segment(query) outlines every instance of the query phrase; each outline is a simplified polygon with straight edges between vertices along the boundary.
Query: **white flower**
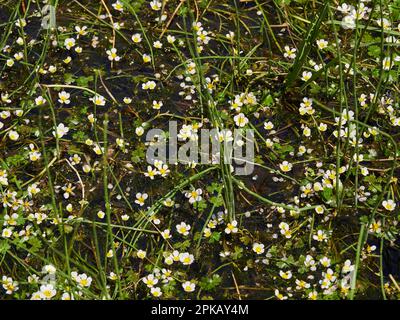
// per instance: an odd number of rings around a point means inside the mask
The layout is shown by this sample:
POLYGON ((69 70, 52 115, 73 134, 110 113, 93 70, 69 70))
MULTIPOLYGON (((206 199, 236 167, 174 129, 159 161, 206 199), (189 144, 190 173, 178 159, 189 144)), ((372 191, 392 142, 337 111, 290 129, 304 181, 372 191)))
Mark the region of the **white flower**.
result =
POLYGON ((316 41, 318 48, 322 50, 323 49, 325 49, 328 45, 328 41, 327 41, 323 39, 320 39, 316 41))
POLYGON ((170 172, 169 167, 168 169, 168 165, 163 164, 162 166, 158 168, 158 174, 162 176, 163 177, 167 177, 170 172))
POLYGON ((289 46, 285 46, 284 49, 285 50, 284 55, 285 58, 294 59, 296 57, 296 53, 295 52, 297 51, 296 48, 290 48, 289 46))
POLYGON ((156 86, 156 83, 153 81, 148 81, 142 84, 142 89, 147 90, 154 90, 156 86))
POLYGON ((171 238, 172 237, 170 233, 170 230, 169 229, 165 229, 165 230, 161 232, 161 237, 162 235, 163 239, 167 239, 166 240, 171 238))
POLYGON ((158 110, 163 106, 163 102, 161 101, 159 101, 153 100, 153 109, 158 110))
POLYGON ((24 53, 20 52, 15 54, 14 55, 15 60, 19 61, 23 58, 23 54, 24 53))
POLYGON ((151 56, 147 54, 143 54, 142 58, 144 63, 147 63, 151 61, 151 56))
POLYGON ((65 292, 64 292, 61 297, 61 300, 67 301, 74 300, 74 297, 69 294, 71 293, 65 292))
POLYGON ((46 103, 46 100, 41 96, 37 96, 39 97, 35 98, 35 104, 38 106, 42 105, 46 103))
POLYGON ((167 38, 167 42, 171 44, 175 42, 176 38, 174 36, 168 35, 167 38))
POLYGON ((138 193, 137 192, 136 197, 135 203, 140 204, 138 205, 143 206, 145 202, 145 201, 148 197, 148 194, 146 193, 138 193))
POLYGON ((237 233, 238 231, 237 225, 237 221, 235 220, 231 221, 233 222, 227 223, 227 227, 225 229, 225 233, 228 234, 233 233, 237 233))
POLYGON ((342 268, 342 273, 348 273, 353 271, 354 269, 354 265, 352 265, 350 260, 346 260, 342 268))
POLYGON ((17 141, 19 137, 19 135, 17 131, 11 130, 10 130, 8 134, 8 138, 9 136, 10 140, 14 141, 17 141))
POLYGON ((6 119, 10 117, 11 115, 12 114, 8 111, 1 111, 0 114, 0 118, 2 119, 6 119))
POLYGON ((77 41, 73 38, 67 38, 66 40, 65 38, 64 44, 67 50, 68 48, 68 50, 75 46, 76 42, 77 41))
POLYGON ((287 300, 288 298, 288 297, 283 295, 283 294, 280 293, 278 289, 275 289, 275 297, 276 295, 277 299, 282 300, 287 300))
POLYGON ((254 243, 252 249, 256 254, 260 254, 264 253, 264 244, 260 243, 254 243))
POLYGON ((108 54, 108 59, 111 61, 119 61, 120 59, 120 58, 117 54, 117 50, 116 48, 112 48, 112 49, 106 51, 107 56, 108 54))
POLYGON ((73 190, 77 187, 75 187, 70 183, 68 183, 68 184, 62 187, 63 192, 64 191, 63 195, 65 199, 67 199, 71 196, 69 195, 74 195, 74 194, 73 190))
POLYGON ((281 170, 281 171, 285 172, 288 172, 292 170, 292 164, 287 161, 283 161, 279 166, 281 170))
POLYGON ((155 297, 159 297, 162 296, 162 292, 160 288, 158 287, 152 287, 150 290, 151 294, 155 297))
POLYGON ((153 274, 149 274, 148 276, 142 279, 142 280, 147 286, 147 287, 151 288, 152 287, 158 283, 158 279, 156 278, 155 277, 153 274))
POLYGON ((187 281, 183 283, 182 286, 185 292, 193 292, 195 289, 196 285, 193 283, 189 281, 187 281))
POLYGON ((104 148, 99 146, 97 143, 93 148, 93 151, 98 155, 99 155, 103 154, 104 148))
POLYGON ((13 59, 7 59, 6 62, 6 64, 8 67, 12 67, 14 64, 15 63, 13 59))
POLYGON ((324 257, 320 259, 320 261, 321 265, 327 268, 330 266, 331 262, 331 261, 328 257, 324 256, 324 257))
POLYGON ((353 160, 357 162, 362 162, 364 160, 364 156, 361 154, 354 154, 353 156, 353 160))
POLYGON ((368 168, 360 166, 360 171, 363 176, 367 176, 369 175, 369 171, 368 168))
POLYGON ((393 62, 391 58, 389 57, 385 57, 382 62, 382 66, 383 70, 387 70, 387 71, 391 69, 393 65, 393 62))
POLYGON ((9 185, 8 184, 7 172, 4 170, 0 170, 0 184, 5 186, 9 185))
POLYGON ((69 55, 67 58, 62 61, 66 64, 69 64, 72 60, 72 59, 69 55))
POLYGON ((167 207, 172 207, 175 203, 171 198, 167 198, 167 199, 163 201, 163 205, 167 207))
POLYGON ((142 40, 141 35, 138 33, 137 33, 133 35, 132 36, 131 38, 134 43, 140 43, 142 40))
POLYGON ((153 10, 157 11, 161 9, 161 5, 162 5, 160 1, 154 0, 150 2, 150 6, 152 9, 153 10))
POLYGON ((86 35, 87 33, 87 26, 79 27, 81 26, 75 26, 75 29, 78 34, 82 36, 86 35))
POLYGON ((307 126, 306 125, 303 129, 303 135, 307 137, 310 137, 311 133, 311 129, 307 126))
POLYGON ((306 289, 310 288, 310 284, 306 282, 303 280, 296 279, 295 281, 296 285, 296 289, 299 290, 306 289))
POLYGON ((43 299, 48 300, 49 300, 55 296, 56 295, 56 291, 53 285, 51 284, 45 284, 40 287, 40 293, 43 299))
POLYGON ((344 29, 354 29, 356 26, 355 19, 352 15, 348 15, 344 17, 343 16, 342 22, 341 24, 344 29))
POLYGON ((267 130, 272 130, 274 128, 274 124, 270 121, 266 122, 264 122, 264 129, 267 130))
POLYGON ((158 40, 154 42, 153 45, 154 48, 158 49, 162 48, 162 43, 158 40))
POLYGON ((28 186, 27 191, 28 191, 28 195, 31 197, 36 194, 40 192, 40 188, 38 188, 36 183, 32 183, 34 184, 28 186))
POLYGON ((280 269, 279 274, 283 279, 287 280, 292 278, 292 273, 289 269, 287 272, 285 272, 281 270, 280 269))
POLYGON ((316 207, 315 206, 315 210, 317 214, 323 214, 324 213, 324 209, 322 205, 321 207, 320 205, 316 207))
POLYGON ((378 25, 378 26, 382 27, 387 30, 388 29, 390 29, 391 23, 388 19, 384 18, 381 18, 376 21, 378 25))
POLYGON ((389 199, 390 200, 385 200, 382 202, 382 206, 387 210, 390 211, 394 211, 396 207, 396 203, 393 200, 389 199))
POLYGON ((186 72, 192 75, 194 75, 196 72, 196 64, 192 61, 191 61, 187 64, 186 68, 186 72))
POLYGON ((311 271, 315 271, 316 270, 315 261, 311 255, 307 255, 305 261, 304 260, 304 264, 308 269, 309 267, 311 271))
POLYGON ((8 228, 6 228, 2 230, 2 237, 5 238, 10 238, 12 234, 12 229, 8 228))
POLYGON ((349 13, 353 8, 353 6, 349 6, 347 3, 343 3, 343 4, 337 7, 337 10, 343 13, 349 13))
POLYGON ((193 133, 193 127, 190 125, 183 125, 179 132, 178 137, 178 138, 182 140, 186 140, 192 137, 192 136, 196 136, 193 133))
POLYGON ((141 126, 140 126, 136 128, 135 131, 136 135, 141 136, 142 136, 144 132, 144 128, 141 126))
POLYGON ((8 104, 12 102, 11 98, 10 100, 9 98, 9 94, 7 93, 1 93, 1 101, 8 104))
POLYGON ((302 75, 301 79, 306 82, 307 81, 310 79, 311 79, 312 75, 312 72, 308 71, 304 71, 302 74, 302 75))
POLYGON ((318 234, 313 235, 313 239, 319 242, 326 241, 327 237, 326 233, 322 230, 318 230, 317 233, 318 234))
POLYGON ((155 175, 157 174, 157 170, 153 168, 151 167, 153 166, 148 166, 147 168, 147 172, 144 173, 145 176, 151 178, 149 179, 154 180, 155 175))
POLYGON ((144 259, 147 255, 146 251, 142 250, 138 250, 137 253, 137 257, 140 259, 144 259))
POLYGON ((69 132, 69 128, 67 127, 62 123, 61 123, 57 126, 56 131, 53 131, 53 135, 57 138, 61 138, 69 132))
POLYGON ((197 202, 202 200, 201 193, 202 195, 202 191, 201 189, 197 189, 195 190, 189 191, 185 193, 186 198, 189 198, 189 203, 193 204, 191 203, 197 202))
POLYGON ((189 231, 191 228, 192 227, 184 222, 179 223, 181 224, 176 225, 176 228, 178 233, 183 235, 186 236, 189 234, 189 231))
POLYGON ((369 231, 373 233, 380 234, 382 231, 382 227, 381 229, 382 224, 381 221, 377 220, 379 221, 374 220, 374 222, 373 220, 370 226, 369 231))
POLYGON ((123 12, 123 4, 118 0, 116 2, 112 4, 113 8, 118 11, 123 12))
POLYGON ((132 99, 128 97, 124 97, 123 100, 124 103, 126 104, 130 104, 132 101, 132 99))
POLYGON ((108 258, 112 258, 114 255, 113 250, 111 249, 106 253, 106 257, 108 258))
POLYGON ((15 25, 18 27, 22 27, 22 28, 26 26, 27 24, 26 20, 23 18, 18 19, 15 23, 15 25))
POLYGON ((234 140, 232 136, 233 135, 231 130, 223 129, 222 131, 218 132, 218 137, 217 137, 219 142, 221 142, 221 143, 225 141, 226 142, 230 142, 234 140))
POLYGON ((96 94, 96 95, 88 100, 92 101, 95 105, 101 106, 104 106, 106 102, 104 97, 100 95, 96 94))
POLYGON ((194 256, 193 255, 186 252, 184 253, 180 253, 179 258, 180 262, 184 265, 188 265, 192 264, 194 260, 194 256))
POLYGON ((97 215, 99 219, 103 219, 105 216, 105 212, 100 210, 100 211, 97 212, 97 215))
POLYGON ((56 267, 55 267, 52 265, 45 265, 44 267, 43 265, 42 271, 43 273, 48 274, 55 274, 56 272, 56 267))
POLYGON ((235 124, 239 127, 244 127, 249 121, 247 117, 242 113, 240 113, 234 117, 235 124))
POLYGON ((326 131, 327 129, 327 124, 321 122, 318 127, 318 130, 322 132, 326 131))
POLYGON ((96 120, 93 114, 89 114, 87 117, 87 118, 92 125, 95 121, 96 120))
POLYGON ((291 232, 289 226, 286 222, 281 222, 278 227, 280 228, 280 233, 285 236, 285 237, 289 239, 290 237, 291 239, 291 232))

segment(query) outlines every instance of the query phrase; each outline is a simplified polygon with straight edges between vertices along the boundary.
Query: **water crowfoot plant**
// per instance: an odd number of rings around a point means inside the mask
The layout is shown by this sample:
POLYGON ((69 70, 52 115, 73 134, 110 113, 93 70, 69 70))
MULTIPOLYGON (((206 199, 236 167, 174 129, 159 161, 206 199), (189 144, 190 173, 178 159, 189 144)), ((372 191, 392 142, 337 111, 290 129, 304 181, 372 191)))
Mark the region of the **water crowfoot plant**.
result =
POLYGON ((399 178, 399 64, 400 14, 397 1, 284 1, 138 0, 64 1, 26 0, 0 2, 0 187, 0 299, 65 300, 107 299, 308 299, 399 299, 399 178))

